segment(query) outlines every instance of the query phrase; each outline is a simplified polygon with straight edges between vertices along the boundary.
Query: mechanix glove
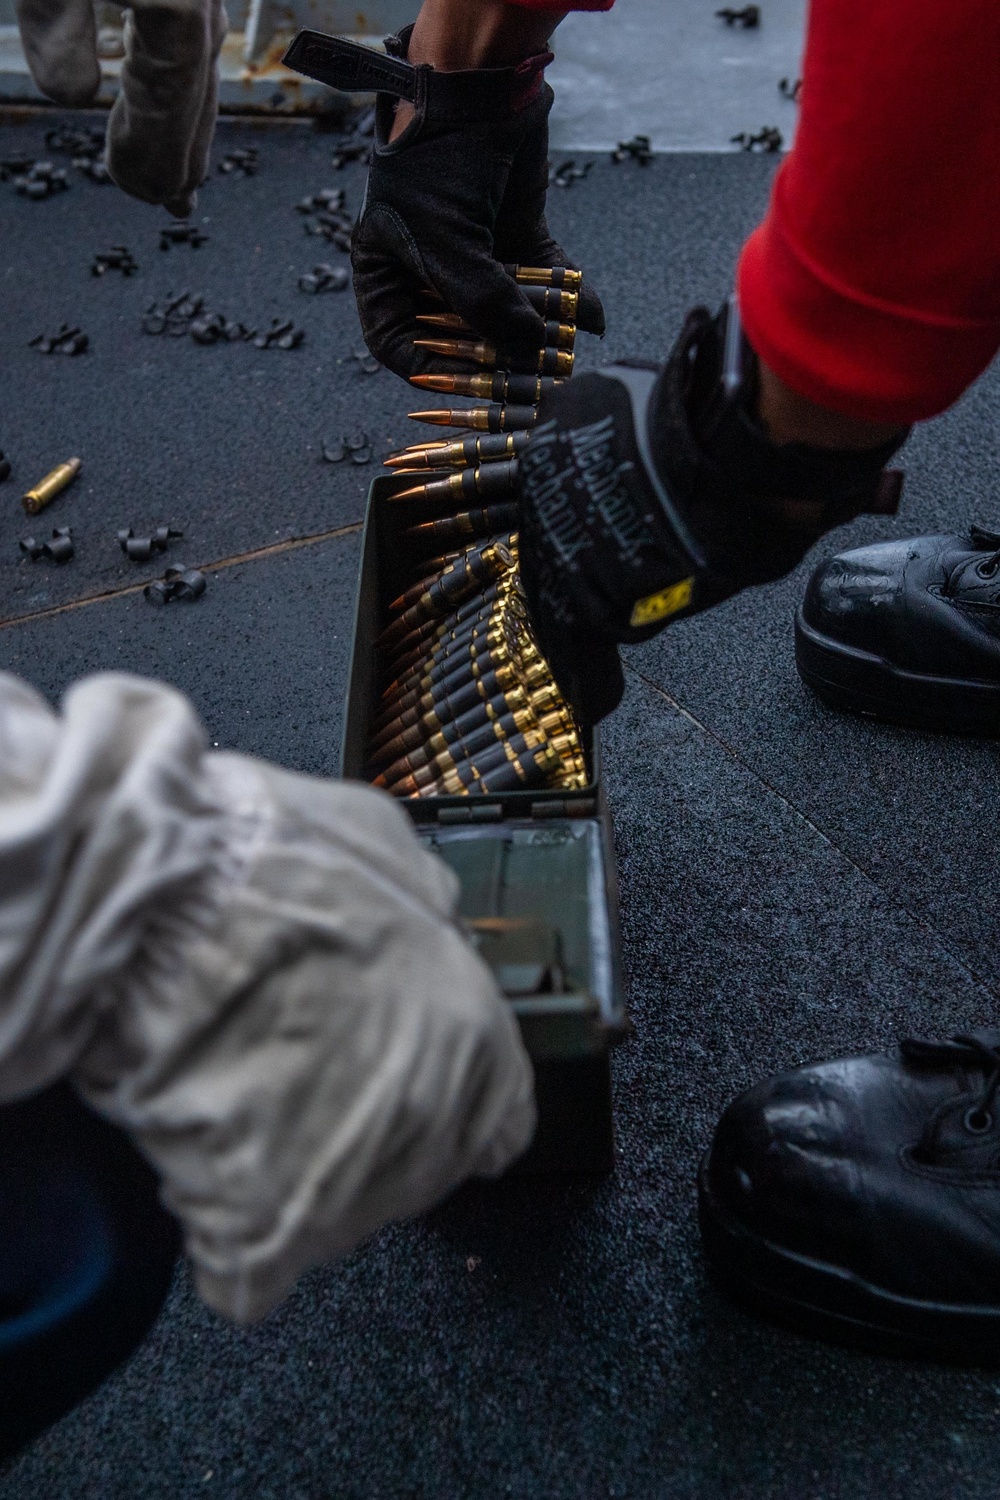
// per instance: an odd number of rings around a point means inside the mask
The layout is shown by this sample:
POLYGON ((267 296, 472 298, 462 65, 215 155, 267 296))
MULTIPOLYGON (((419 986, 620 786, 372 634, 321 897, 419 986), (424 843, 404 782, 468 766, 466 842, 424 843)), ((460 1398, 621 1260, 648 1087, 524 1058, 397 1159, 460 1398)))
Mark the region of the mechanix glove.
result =
MULTIPOLYGON (((120 90, 110 114, 107 132, 107 164, 114 181, 129 194, 150 203, 164 205, 174 216, 185 217, 193 210, 197 188, 205 178, 217 111, 218 78, 217 59, 229 23, 221 0, 130 0, 125 26, 125 50, 120 90)), ((97 96, 101 78, 93 0, 17 0, 18 26, 33 79, 44 94, 63 107, 85 107, 97 96)))
MULTIPOLYGON (((435 371, 455 373, 455 361, 432 358, 414 347, 414 339, 427 334, 415 317, 434 308, 420 296, 421 288, 431 288, 480 335, 507 353, 532 353, 543 341, 543 319, 504 267, 504 263, 545 266, 573 264, 549 233, 544 214, 548 175, 548 117, 553 95, 543 77, 551 53, 534 55, 514 67, 448 72, 405 62, 411 27, 386 40, 387 54, 312 32, 301 32, 284 59, 290 67, 338 87, 363 85, 378 90, 373 152, 366 194, 353 241, 354 286, 365 340, 374 357, 401 376, 435 371), (415 116, 404 132, 390 143, 396 103, 399 98, 412 102, 415 116)), ((604 333, 604 313, 598 296, 584 286, 580 295, 576 321, 585 332, 604 333)))
POLYGON ((790 571, 824 532, 862 513, 894 514, 903 476, 883 467, 906 438, 906 431, 876 449, 859 452, 772 443, 756 416, 757 358, 742 334, 734 299, 714 319, 704 307, 691 311, 665 367, 624 363, 575 379, 542 400, 537 424, 520 461, 524 485, 519 564, 539 642, 559 685, 584 721, 596 722, 617 707, 624 686, 617 646, 653 637, 671 620, 700 611, 751 585, 770 582, 790 571))

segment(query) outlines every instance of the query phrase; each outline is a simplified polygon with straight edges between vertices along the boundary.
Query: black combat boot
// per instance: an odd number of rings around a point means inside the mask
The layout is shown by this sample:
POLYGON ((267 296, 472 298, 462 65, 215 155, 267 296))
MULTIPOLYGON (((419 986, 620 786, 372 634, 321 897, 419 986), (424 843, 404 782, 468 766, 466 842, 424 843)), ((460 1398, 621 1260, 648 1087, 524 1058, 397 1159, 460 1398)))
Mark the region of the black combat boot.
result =
POLYGON ((796 657, 801 678, 833 706, 923 729, 995 735, 1000 733, 1000 533, 973 526, 968 536, 940 535, 877 544, 837 555, 814 571, 796 619, 796 657))
POLYGON ((712 1269, 725 1288, 755 1309, 806 1333, 880 1352, 994 1365, 1000 1358, 1000 1031, 979 1031, 943 1042, 907 1040, 893 1053, 834 1061, 778 1074, 735 1100, 724 1113, 698 1177, 703 1246, 712 1269))

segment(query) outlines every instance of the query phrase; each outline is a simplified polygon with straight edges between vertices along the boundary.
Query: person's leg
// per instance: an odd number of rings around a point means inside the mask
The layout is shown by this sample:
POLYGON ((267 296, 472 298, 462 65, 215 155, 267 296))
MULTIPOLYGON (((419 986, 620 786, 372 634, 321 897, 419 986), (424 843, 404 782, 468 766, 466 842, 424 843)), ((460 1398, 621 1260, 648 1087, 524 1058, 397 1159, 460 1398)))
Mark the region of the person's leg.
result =
POLYGON ((157 1317, 170 1284, 180 1245, 178 1225, 159 1203, 157 1177, 120 1131, 102 1121, 81 1103, 67 1085, 57 1085, 25 1101, 0 1108, 0 1459, 7 1459, 90 1393, 138 1346, 157 1317))
MULTIPOLYGON (((921 0, 902 13, 892 0, 813 0, 808 40, 800 126, 794 150, 776 177, 769 213, 744 250, 738 279, 745 325, 761 360, 759 414, 775 441, 846 447, 876 443, 889 422, 925 419, 950 405, 991 359, 1000 341, 1000 194, 997 190, 1000 98, 985 74, 1000 45, 997 10, 981 1, 949 9, 921 0)), ((1000 534, 973 526, 970 532, 888 542, 837 555, 817 568, 796 619, 796 658, 803 681, 835 706, 924 729, 1000 734, 1000 639, 991 625, 1000 603, 1000 534)), ((993 526, 996 518, 972 508, 968 520, 993 526)))
POLYGON ((810 405, 856 422, 902 426, 931 417, 952 404, 990 362, 1000 343, 1000 92, 994 87, 1000 16, 990 0, 972 0, 952 8, 925 0, 811 0, 796 145, 776 175, 767 216, 744 247, 737 277, 744 327, 763 365, 761 410, 779 440, 849 446, 839 434, 828 440, 810 425, 810 405))

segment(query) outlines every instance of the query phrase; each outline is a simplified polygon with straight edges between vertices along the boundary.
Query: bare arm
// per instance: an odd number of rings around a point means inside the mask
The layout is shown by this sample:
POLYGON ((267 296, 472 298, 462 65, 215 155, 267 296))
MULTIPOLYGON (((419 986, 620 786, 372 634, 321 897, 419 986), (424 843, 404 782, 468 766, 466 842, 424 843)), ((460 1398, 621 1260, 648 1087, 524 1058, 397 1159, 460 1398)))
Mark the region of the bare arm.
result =
MULTIPOLYGON (((566 12, 559 9, 537 11, 501 0, 424 0, 410 39, 407 59, 414 64, 428 64, 441 71, 452 71, 510 66, 543 49, 566 12)), ((412 106, 401 100, 392 132, 393 140, 405 129, 413 114, 412 106)))

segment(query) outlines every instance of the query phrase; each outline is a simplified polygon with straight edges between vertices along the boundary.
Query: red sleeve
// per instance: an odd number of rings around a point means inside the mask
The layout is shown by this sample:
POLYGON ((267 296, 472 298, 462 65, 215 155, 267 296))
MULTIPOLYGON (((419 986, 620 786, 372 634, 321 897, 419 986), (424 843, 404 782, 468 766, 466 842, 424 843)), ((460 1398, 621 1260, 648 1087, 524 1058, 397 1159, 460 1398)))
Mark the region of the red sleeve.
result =
POLYGON ((847 416, 892 423, 926 419, 949 406, 989 363, 1000 345, 1000 9, 995 0, 906 0, 812 0, 804 65, 801 116, 795 146, 776 176, 767 217, 745 245, 737 274, 745 331, 759 354, 794 391, 847 416))

